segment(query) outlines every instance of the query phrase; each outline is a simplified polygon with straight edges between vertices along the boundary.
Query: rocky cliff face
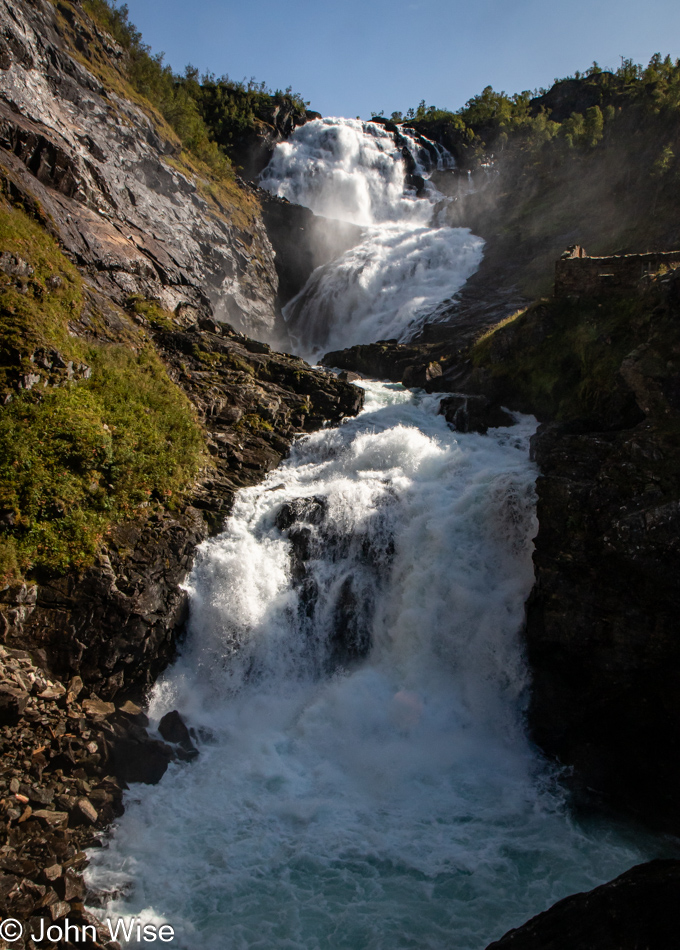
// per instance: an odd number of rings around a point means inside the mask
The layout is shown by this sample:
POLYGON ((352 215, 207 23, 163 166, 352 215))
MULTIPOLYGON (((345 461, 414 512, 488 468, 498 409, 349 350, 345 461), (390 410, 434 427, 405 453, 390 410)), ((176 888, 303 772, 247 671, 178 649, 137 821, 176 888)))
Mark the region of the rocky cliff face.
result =
MULTIPOLYGON (((74 338, 138 348, 152 342, 175 383, 189 395, 205 431, 212 462, 202 473, 180 514, 157 505, 113 529, 92 568, 7 587, 0 594, 0 628, 4 641, 15 648, 31 647, 53 673, 66 678, 79 670, 88 685, 107 697, 148 686, 170 658, 186 604, 179 585, 187 573, 196 544, 223 523, 236 489, 253 482, 282 459, 294 436, 358 410, 362 393, 240 334, 223 320, 263 338, 274 334, 278 288, 273 249, 260 213, 257 190, 233 182, 218 186, 191 167, 172 133, 148 106, 125 97, 120 63, 124 52, 84 14, 78 3, 2 2, 0 17, 0 177, 6 199, 24 209, 54 236, 85 278, 86 308, 70 320, 68 333, 74 338), (161 322, 150 320, 146 308, 129 302, 150 301, 161 322)), ((15 267, 32 273, 30 263, 4 267, 20 294, 27 290, 15 267)), ((286 203, 277 232, 282 245, 288 215, 312 215, 286 203)), ((28 353, 29 361, 44 359, 38 352, 28 353)))
POLYGON ((255 201, 236 186, 226 195, 184 164, 176 136, 140 106, 107 87, 85 65, 104 58, 114 81, 122 51, 79 10, 77 4, 60 3, 56 7, 44 0, 26 3, 0 2, 0 30, 4 37, 0 69, 0 142, 5 190, 28 201, 39 202, 46 221, 73 260, 86 270, 92 282, 119 305, 134 294, 157 298, 170 312, 190 307, 203 312, 210 306, 218 317, 259 336, 270 334, 274 327, 277 284, 273 253, 255 201))
POLYGON ((539 526, 535 555, 536 583, 527 608, 526 642, 533 678, 530 723, 537 742, 560 761, 574 767, 576 783, 637 814, 646 821, 678 832, 680 821, 677 799, 680 722, 676 700, 680 665, 677 630, 680 601, 678 547, 680 487, 679 470, 680 403, 677 394, 680 362, 678 271, 642 283, 635 298, 617 294, 539 305, 479 344, 470 381, 516 408, 533 411, 546 421, 533 440, 533 453, 542 473, 537 482, 539 526))

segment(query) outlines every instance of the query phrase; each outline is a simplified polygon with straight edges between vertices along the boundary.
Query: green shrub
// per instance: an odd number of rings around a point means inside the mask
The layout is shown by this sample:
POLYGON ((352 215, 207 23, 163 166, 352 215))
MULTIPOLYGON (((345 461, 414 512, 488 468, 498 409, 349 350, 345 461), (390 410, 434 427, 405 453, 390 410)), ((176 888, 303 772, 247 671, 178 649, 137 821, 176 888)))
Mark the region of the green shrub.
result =
POLYGON ((199 78, 198 70, 188 65, 183 75, 175 74, 169 66, 163 64, 163 54, 152 54, 149 46, 142 41, 141 33, 130 23, 127 5, 118 6, 114 0, 84 0, 83 8, 101 27, 111 34, 127 53, 127 77, 132 88, 155 106, 178 136, 184 148, 207 167, 218 178, 233 177, 230 152, 239 136, 267 119, 275 108, 282 105, 300 116, 304 115, 308 103, 290 89, 271 91, 262 83, 233 81, 226 75, 218 79, 210 73, 199 78))

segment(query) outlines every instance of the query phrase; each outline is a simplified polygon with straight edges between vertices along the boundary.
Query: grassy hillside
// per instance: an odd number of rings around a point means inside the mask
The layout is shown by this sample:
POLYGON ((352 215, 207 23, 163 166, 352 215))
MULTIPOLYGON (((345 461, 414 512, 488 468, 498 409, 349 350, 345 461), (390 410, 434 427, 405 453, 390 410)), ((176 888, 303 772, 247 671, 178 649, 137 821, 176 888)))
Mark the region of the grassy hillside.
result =
POLYGON ((4 251, 0 265, 0 474, 0 583, 28 572, 60 571, 89 563, 110 525, 153 503, 173 506, 192 481, 204 459, 204 437, 188 399, 170 379, 156 352, 122 313, 117 341, 108 344, 92 340, 100 315, 86 292, 81 275, 43 228, 20 209, 2 203, 0 207, 0 245, 4 251))

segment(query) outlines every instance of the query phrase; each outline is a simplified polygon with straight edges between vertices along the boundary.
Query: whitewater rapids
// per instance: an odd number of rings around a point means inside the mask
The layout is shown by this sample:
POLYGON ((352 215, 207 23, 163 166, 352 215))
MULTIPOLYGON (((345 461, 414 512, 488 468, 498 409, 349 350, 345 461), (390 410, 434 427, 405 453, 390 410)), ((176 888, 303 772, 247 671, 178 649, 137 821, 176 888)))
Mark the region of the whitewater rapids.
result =
POLYGON ((317 214, 363 226, 365 239, 335 260, 316 269, 298 295, 282 310, 297 353, 313 362, 327 351, 383 339, 407 340, 445 304, 450 302, 480 265, 484 241, 465 228, 453 228, 438 224, 445 197, 427 180, 421 198, 408 185, 403 150, 409 152, 417 174, 426 180, 435 168, 453 164, 453 158, 440 146, 423 147, 412 132, 401 130, 398 145, 393 135, 376 123, 342 118, 325 118, 312 121, 295 130, 287 141, 278 145, 261 179, 262 188, 309 208, 317 214))
POLYGON ((360 417, 297 442, 290 458, 260 486, 240 491, 224 533, 203 545, 190 579, 191 620, 184 654, 153 691, 151 719, 178 707, 198 736, 200 756, 193 764, 173 764, 158 787, 135 786, 126 796, 126 812, 103 849, 93 851, 88 883, 111 893, 104 913, 169 923, 176 929, 175 950, 476 950, 569 893, 597 885, 651 855, 646 844, 602 822, 586 826, 571 819, 553 774, 527 742, 523 721, 528 678, 519 638, 524 602, 532 584, 535 471, 527 456, 534 420, 520 416, 518 425, 481 435, 453 433, 437 410, 437 397, 404 391, 401 386, 366 383, 367 405, 360 417), (338 616, 344 631, 360 638, 365 648, 344 661, 338 651, 338 616), (302 511, 304 570, 295 559, 294 528, 281 512, 302 511))

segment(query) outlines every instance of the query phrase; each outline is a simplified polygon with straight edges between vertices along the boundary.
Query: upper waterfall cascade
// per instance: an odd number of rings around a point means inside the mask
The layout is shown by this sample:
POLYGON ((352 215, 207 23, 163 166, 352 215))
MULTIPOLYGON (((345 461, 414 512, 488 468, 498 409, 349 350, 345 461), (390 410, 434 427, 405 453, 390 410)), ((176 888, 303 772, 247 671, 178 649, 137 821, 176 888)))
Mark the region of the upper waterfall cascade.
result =
POLYGON ((403 130, 397 139, 380 124, 340 118, 327 118, 312 121, 297 129, 287 141, 278 145, 261 178, 262 188, 309 208, 317 214, 365 226, 365 240, 336 259, 316 269, 298 295, 284 307, 284 315, 298 353, 313 360, 330 350, 390 338, 407 339, 446 301, 450 301, 480 265, 484 242, 465 228, 453 228, 437 223, 444 198, 428 180, 420 198, 408 184, 403 149, 408 150, 417 174, 426 180, 433 170, 454 162, 441 146, 424 147, 413 133, 403 130))

